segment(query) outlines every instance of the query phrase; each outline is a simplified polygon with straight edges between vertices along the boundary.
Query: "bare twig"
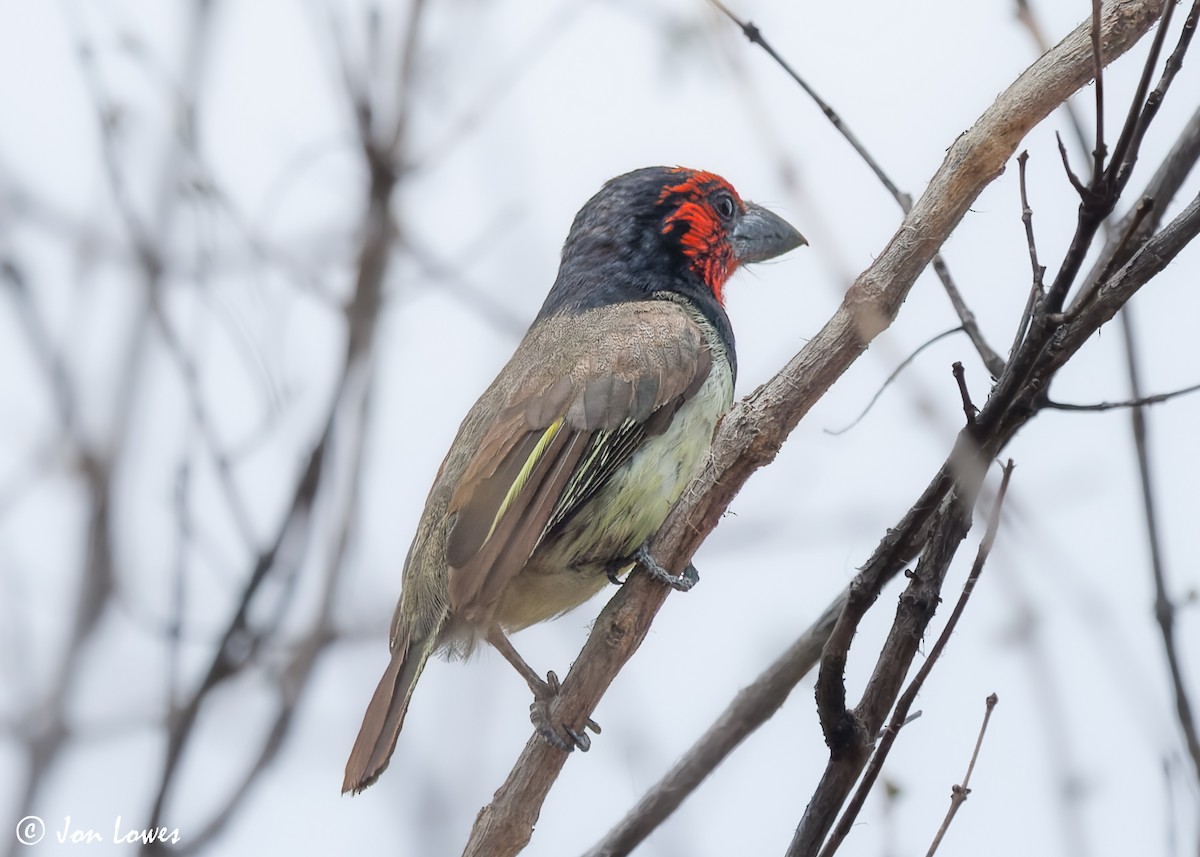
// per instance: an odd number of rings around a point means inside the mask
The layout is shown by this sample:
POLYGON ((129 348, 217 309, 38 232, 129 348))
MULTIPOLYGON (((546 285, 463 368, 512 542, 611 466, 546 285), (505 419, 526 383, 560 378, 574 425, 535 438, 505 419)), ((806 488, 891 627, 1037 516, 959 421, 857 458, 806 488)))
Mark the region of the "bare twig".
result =
POLYGON ((933 857, 958 810, 970 794, 969 782, 974 769, 991 716, 998 701, 998 696, 994 693, 988 696, 985 703, 985 713, 966 773, 961 784, 952 787, 951 803, 947 813, 925 857, 933 857))
MULTIPOLYGON (((1168 63, 1154 92, 1148 99, 1147 92, 1158 61, 1174 7, 1174 3, 1167 3, 1162 8, 1161 17, 1121 134, 1113 149, 1111 160, 1105 169, 1084 188, 1080 187, 1077 179, 1071 177, 1081 198, 1078 224, 1064 261, 1047 293, 1048 314, 1053 317, 1060 313, 1068 291, 1075 280, 1087 250, 1097 231, 1111 212, 1128 180, 1146 130, 1153 119, 1187 47, 1194 27, 1186 28, 1172 57, 1175 67, 1168 63)), ((1060 137, 1059 145, 1065 165, 1066 153, 1060 137)))
POLYGON ((1139 408, 1164 403, 1172 399, 1195 392, 1200 391, 1200 383, 1165 393, 1154 394, 1124 401, 1083 404, 1066 403, 1045 399, 1040 403, 1040 407, 1071 412, 1101 412, 1117 409, 1139 408))
POLYGON ((1032 211, 1028 198, 1026 177, 1027 173, 1028 151, 1023 151, 1018 155, 1019 175, 1019 187, 1021 207, 1021 217, 1025 231, 1033 278, 1034 287, 1040 291, 1043 286, 1043 278, 1047 268, 1039 263, 1035 237, 1032 227, 1032 211))
POLYGON ((1088 192, 1087 187, 1071 168, 1068 153, 1060 135, 1056 133, 1056 138, 1061 160, 1067 177, 1072 186, 1080 196, 1086 196, 1088 192))
POLYGON ((1021 207, 1021 217, 1024 227, 1032 271, 1031 285, 1026 305, 1019 321, 1009 354, 1010 360, 1024 340, 1035 313, 1044 295, 1044 275, 1047 268, 1039 263, 1035 236, 1032 226, 1032 211, 1028 198, 1026 178, 1028 155, 1027 151, 1022 151, 1018 157, 1019 173, 1019 188, 1021 207))
POLYGON ((1138 204, 1116 226, 1068 309, 1068 315, 1073 315, 1092 298, 1097 284, 1106 280, 1140 248, 1159 226, 1170 204, 1200 157, 1200 107, 1194 113, 1140 196, 1138 204), (1154 201, 1152 206, 1142 205, 1147 200, 1154 201))
POLYGON ((959 391, 967 427, 972 430, 975 428, 978 409, 973 403, 965 380, 965 371, 961 362, 956 361, 952 366, 952 371, 959 391))
MULTIPOLYGON (((1017 19, 1028 31, 1039 53, 1043 53, 1049 49, 1050 43, 1030 3, 1026 0, 1016 0, 1017 12, 1017 19)), ((1082 152, 1086 155, 1088 150, 1087 140, 1083 125, 1072 100, 1065 101, 1061 108, 1072 130, 1072 135, 1078 143, 1082 152)), ((1102 52, 1098 52, 1093 45, 1093 55, 1102 57, 1102 52)))
POLYGON ((1104 66, 1100 32, 1101 4, 1100 0, 1092 0, 1092 48, 1095 66, 1094 79, 1095 107, 1095 131, 1093 157, 1093 183, 1097 182, 1101 179, 1105 165, 1106 147, 1104 140, 1104 103, 1103 70, 1104 66))
POLYGON ((937 342, 963 330, 961 325, 938 334, 927 340, 919 346, 902 361, 888 376, 859 415, 847 425, 839 429, 824 429, 825 434, 837 436, 843 434, 858 425, 867 415, 885 391, 907 367, 911 365, 922 352, 937 342))

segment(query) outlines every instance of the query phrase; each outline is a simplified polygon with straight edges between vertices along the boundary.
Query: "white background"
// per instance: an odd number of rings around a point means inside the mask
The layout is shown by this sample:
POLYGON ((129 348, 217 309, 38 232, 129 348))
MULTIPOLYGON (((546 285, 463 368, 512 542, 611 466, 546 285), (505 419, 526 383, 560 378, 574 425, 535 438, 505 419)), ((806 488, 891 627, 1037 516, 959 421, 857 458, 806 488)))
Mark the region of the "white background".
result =
MULTIPOLYGON (((449 2, 432 4, 419 45, 409 173, 395 204, 404 237, 454 273, 448 286, 399 247, 386 284, 361 521, 335 611, 342 638, 326 651, 276 763, 258 779, 212 854, 458 854, 476 814, 506 775, 529 734, 526 686, 492 651, 466 663, 433 662, 421 681, 389 772, 355 799, 338 796, 344 759, 386 657, 386 634, 403 559, 429 484, 460 418, 506 358, 553 280, 558 250, 575 210, 610 176, 651 163, 712 169, 804 231, 812 246, 738 275, 725 292, 738 340, 740 395, 766 380, 817 330, 900 222, 900 210, 800 89, 703 2, 449 2), (484 312, 449 287, 480 291, 503 312, 484 312)), ((988 693, 1000 698, 965 805, 943 845, 944 853, 1106 855, 1195 853, 1200 792, 1182 750, 1158 634, 1127 412, 1041 414, 1009 447, 1017 466, 999 542, 960 628, 917 703, 925 714, 902 733, 884 775, 900 796, 869 801, 842 854, 923 854, 966 767, 988 693)), ((336 301, 349 292, 366 182, 337 65, 336 18, 355 63, 365 54, 360 6, 258 1, 216 4, 197 105, 198 166, 229 204, 182 204, 166 230, 173 260, 162 294, 169 317, 200 342, 202 388, 219 436, 239 453, 235 473, 261 540, 272 535, 327 408, 344 346, 336 301)), ((806 418, 773 464, 752 479, 696 558, 702 585, 669 599, 645 644, 595 712, 604 729, 591 753, 572 757, 546 803, 527 854, 575 855, 594 843, 845 584, 941 464, 963 416, 949 366, 961 359, 978 403, 990 380, 962 336, 928 349, 854 430, 838 436, 908 352, 957 322, 936 278, 925 273, 894 324, 806 418)), ((27 760, 15 733, 39 719, 74 621, 87 508, 42 375, 8 293, 0 291, 0 498, 0 686, 0 838, 27 812, 101 832, 144 824, 163 763, 168 666, 163 639, 178 541, 172 494, 189 434, 188 398, 159 341, 145 358, 115 512, 118 589, 65 700, 72 739, 29 808, 19 798, 27 760)), ((95 439, 110 432, 134 285, 128 234, 114 204, 78 43, 94 46, 98 78, 121 110, 120 162, 133 207, 153 225, 175 147, 172 83, 183 77, 191 13, 179 2, 9 3, 0 6, 0 253, 21 260, 37 305, 79 391, 82 426, 95 439)), ((1037 55, 1008 2, 746 3, 737 5, 838 111, 903 188, 918 195, 952 142, 1037 55)), ((644 855, 782 854, 826 761, 809 681, 641 848, 644 855)), ((943 252, 993 348, 1006 353, 1030 283, 1014 163, 979 198, 943 252)), ((164 820, 186 839, 205 824, 261 742, 273 700, 252 672, 219 690, 202 714, 164 820)), ((1200 397, 1181 398, 1150 412, 1150 439, 1168 573, 1178 600, 1197 588, 1200 397)), ((198 683, 249 567, 210 470, 198 463, 193 509, 214 548, 191 566, 181 689, 198 683)), ((1134 300, 1149 393, 1198 383, 1196 253, 1194 246, 1134 300)), ((1055 115, 1025 140, 1038 249, 1052 276, 1070 238, 1076 207, 1053 138, 1067 124, 1055 115)), ((1095 402, 1129 395, 1115 322, 1081 352, 1051 391, 1060 401, 1095 402)), ((602 601, 515 638, 531 664, 565 673, 602 601)), ((1151 130, 1132 189, 1140 188, 1200 96, 1194 56, 1151 130)), ((895 588, 869 613, 852 653, 849 687, 857 692, 891 620, 895 588)), ((1148 39, 1106 75, 1110 142, 1125 111, 1148 39)), ((1179 613, 1179 649, 1193 694, 1200 694, 1200 626, 1193 603, 1179 613)), ((1090 3, 1043 0, 1039 9, 1055 42, 1088 14, 1090 3)), ((321 581, 306 562, 288 622, 312 616, 321 581)), ((383 7, 385 89, 406 14, 383 7)), ((964 547, 945 594, 956 598, 979 532, 964 547)), ((333 518, 317 515, 314 537, 325 546, 333 518)), ((1076 101, 1091 128, 1092 88, 1076 101)), ((52 834, 31 853, 54 853, 52 834)))

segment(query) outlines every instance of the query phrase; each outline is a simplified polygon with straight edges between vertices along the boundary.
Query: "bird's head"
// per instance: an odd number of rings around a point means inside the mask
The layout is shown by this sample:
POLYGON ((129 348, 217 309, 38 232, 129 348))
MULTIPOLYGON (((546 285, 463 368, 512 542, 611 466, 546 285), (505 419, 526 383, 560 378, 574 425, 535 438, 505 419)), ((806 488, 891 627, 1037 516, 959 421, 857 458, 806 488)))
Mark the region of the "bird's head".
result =
POLYGON ((578 211, 563 249, 559 276, 543 307, 541 317, 564 311, 578 311, 615 302, 644 299, 664 290, 677 291, 702 304, 723 308, 723 287, 739 265, 771 259, 806 243, 802 235, 782 218, 759 205, 743 200, 727 180, 713 173, 679 167, 647 167, 611 179, 578 211))

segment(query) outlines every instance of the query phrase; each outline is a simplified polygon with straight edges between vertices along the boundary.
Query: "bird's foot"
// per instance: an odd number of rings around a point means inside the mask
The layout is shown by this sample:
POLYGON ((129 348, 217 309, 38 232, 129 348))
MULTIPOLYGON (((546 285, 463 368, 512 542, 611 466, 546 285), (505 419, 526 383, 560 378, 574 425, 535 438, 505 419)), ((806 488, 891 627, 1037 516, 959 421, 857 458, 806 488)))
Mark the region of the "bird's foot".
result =
POLYGON ((554 719, 551 715, 551 708, 560 691, 561 685, 555 673, 551 670, 547 675, 547 679, 540 687, 534 688, 534 700, 530 707, 530 718, 540 736, 549 744, 559 750, 569 753, 577 748, 582 752, 587 752, 591 746, 591 740, 586 730, 599 734, 602 730, 595 721, 589 718, 582 729, 577 730, 564 723, 555 724, 554 719))
POLYGON ((639 564, 650 577, 671 587, 679 592, 686 592, 693 588, 699 580, 699 573, 690 562, 681 575, 672 574, 660 565, 649 552, 646 545, 641 546, 632 558, 639 564))

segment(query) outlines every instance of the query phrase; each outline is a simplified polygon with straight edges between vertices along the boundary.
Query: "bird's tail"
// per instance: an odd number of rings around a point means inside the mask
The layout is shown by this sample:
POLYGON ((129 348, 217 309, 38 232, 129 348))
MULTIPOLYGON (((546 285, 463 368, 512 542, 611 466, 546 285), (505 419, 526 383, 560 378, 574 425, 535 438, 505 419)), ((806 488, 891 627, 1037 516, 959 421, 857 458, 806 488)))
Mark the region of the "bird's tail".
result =
POLYGON ((374 783, 387 767, 397 741, 414 688, 430 655, 436 646, 436 633, 424 638, 411 638, 393 648, 390 662, 369 704, 346 766, 342 793, 359 793, 374 783))

